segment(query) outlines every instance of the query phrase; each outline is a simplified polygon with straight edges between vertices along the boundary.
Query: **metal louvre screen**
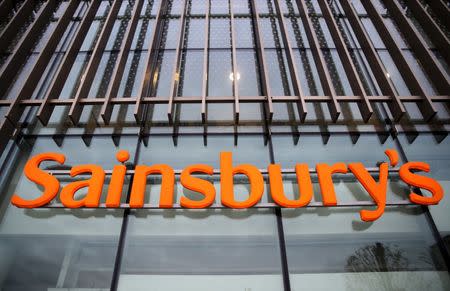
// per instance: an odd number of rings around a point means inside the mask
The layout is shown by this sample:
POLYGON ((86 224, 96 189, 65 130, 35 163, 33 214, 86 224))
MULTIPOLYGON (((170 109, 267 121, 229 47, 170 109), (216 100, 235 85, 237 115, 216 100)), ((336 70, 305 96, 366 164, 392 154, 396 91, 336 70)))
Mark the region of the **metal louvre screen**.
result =
POLYGON ((307 0, 236 1, 191 0, 81 1, 21 1, 3 0, 0 4, 1 21, 0 32, 1 61, 0 74, 0 151, 20 134, 40 134, 37 128, 54 124, 56 128, 52 134, 62 136, 73 128, 79 128, 86 137, 100 127, 113 137, 127 132, 127 128, 138 128, 137 134, 148 135, 152 126, 159 126, 176 136, 182 126, 188 126, 204 133, 206 143, 208 132, 221 131, 226 127, 236 134, 245 130, 245 126, 255 126, 268 135, 273 131, 289 131, 297 135, 304 131, 304 125, 319 126, 318 131, 325 135, 332 125, 345 125, 349 134, 359 134, 352 126, 372 125, 369 130, 386 135, 386 130, 380 125, 385 118, 378 108, 380 104, 387 107, 384 113, 395 122, 399 131, 411 132, 424 131, 447 136, 450 93, 448 68, 450 53, 448 25, 449 5, 441 0, 424 3, 418 0, 398 1, 307 0))

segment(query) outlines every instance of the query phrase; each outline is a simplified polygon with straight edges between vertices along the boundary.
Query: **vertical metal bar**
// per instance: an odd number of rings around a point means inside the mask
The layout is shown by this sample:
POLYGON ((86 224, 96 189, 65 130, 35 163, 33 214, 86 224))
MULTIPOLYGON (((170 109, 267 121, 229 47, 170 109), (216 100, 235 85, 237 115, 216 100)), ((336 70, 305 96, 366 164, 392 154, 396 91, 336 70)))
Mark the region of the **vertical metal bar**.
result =
POLYGON ((120 49, 119 53, 107 91, 103 105, 100 114, 105 124, 109 124, 111 117, 113 109, 112 98, 117 97, 120 84, 123 74, 127 60, 129 52, 133 39, 136 29, 139 18, 140 12, 143 6, 144 0, 137 0, 134 5, 130 20, 127 27, 120 49))
POLYGON ((186 16, 187 10, 188 0, 183 0, 183 6, 184 8, 180 17, 180 24, 175 54, 175 60, 171 75, 172 77, 169 94, 168 106, 168 110, 167 114, 169 123, 172 124, 173 122, 173 115, 172 113, 174 105, 172 100, 177 96, 180 77, 180 67, 183 47, 184 45, 186 25, 186 16))
MULTIPOLYGON (((49 20, 55 6, 55 1, 49 1, 40 11, 35 21, 27 30, 11 56, 1 72, 0 83, 2 96, 6 91, 20 67, 19 63, 23 63, 27 56, 45 23, 49 20)), ((25 82, 20 93, 13 100, 3 121, 0 125, 0 153, 2 153, 12 135, 24 109, 19 109, 19 102, 29 95, 31 98, 32 91, 27 91, 29 82, 32 82, 36 74, 32 71, 25 82)), ((34 70, 39 63, 36 63, 33 70, 34 70)))
POLYGON ((37 114, 37 117, 43 125, 47 125, 48 122, 54 109, 54 105, 49 102, 53 99, 57 99, 71 70, 80 48, 91 25, 101 1, 92 1, 80 25, 76 31, 73 39, 52 81, 37 114))
POLYGON ((207 115, 206 110, 206 98, 208 91, 208 75, 209 57, 208 59, 210 31, 209 29, 210 27, 210 4, 211 6, 210 0, 206 1, 207 5, 205 15, 204 45, 203 54, 203 58, 202 81, 202 97, 201 110, 202 122, 205 126, 206 130, 207 115))
MULTIPOLYGON (((289 273, 289 268, 287 256, 287 250, 284 230, 282 217, 282 213, 280 207, 276 207, 274 213, 276 218, 278 239, 280 251, 280 255, 281 267, 283 282, 284 291, 291 291, 291 287, 289 273)), ((272 134, 270 130, 268 130, 268 145, 270 161, 272 164, 276 164, 276 160, 274 152, 272 138, 272 134)), ((266 126, 270 126, 267 123, 266 121, 266 126)))
POLYGON ((7 17, 11 10, 13 10, 14 7, 13 2, 12 0, 3 0, 0 4, 0 18, 3 19, 7 17))
MULTIPOLYGON (((129 208, 124 210, 123 214, 123 218, 120 232, 119 237, 115 259, 110 289, 112 291, 117 291, 118 287, 123 255, 125 248, 126 239, 129 219, 130 214, 131 210, 129 208)), ((141 145, 144 138, 140 135, 138 135, 135 154, 134 153, 133 165, 136 165, 138 162, 141 149, 141 145)), ((126 202, 129 202, 133 180, 134 180, 134 174, 131 174, 130 181, 128 185, 126 202)), ((142 132, 144 125, 142 124, 139 132, 142 132)), ((161 0, 162 2, 166 0, 161 0)))
POLYGON ((276 220, 277 222, 278 238, 280 246, 280 251, 282 270, 283 280, 284 290, 287 291, 291 291, 290 281, 289 274, 289 269, 287 255, 287 248, 286 246, 284 230, 282 218, 282 214, 281 210, 278 206, 275 210, 276 220))
POLYGON ((273 106, 271 88, 270 88, 268 72, 267 65, 264 54, 265 54, 264 49, 264 45, 263 43, 259 25, 260 21, 258 12, 257 1, 251 0, 252 17, 255 34, 256 49, 258 60, 258 67, 261 79, 262 95, 266 97, 267 99, 266 105, 268 114, 267 118, 270 123, 273 117, 273 106))
POLYGON ((136 121, 140 122, 143 110, 142 101, 143 97, 148 97, 150 90, 154 84, 151 79, 154 74, 157 64, 157 60, 162 31, 161 27, 164 21, 164 15, 167 9, 169 1, 165 0, 160 0, 160 4, 157 11, 157 15, 155 19, 155 24, 154 24, 147 56, 145 63, 146 65, 145 76, 141 82, 140 87, 138 91, 139 95, 136 99, 134 114, 136 121))
POLYGON ((30 71, 26 79, 17 96, 11 105, 5 117, 14 122, 18 120, 23 111, 23 107, 20 106, 20 101, 31 97, 45 70, 47 65, 51 59, 56 48, 59 42, 70 22, 71 18, 79 4, 77 1, 70 1, 70 2, 63 14, 58 21, 55 28, 40 53, 33 67, 30 71))
POLYGON ((13 53, 7 60, 0 72, 0 97, 5 96, 8 89, 11 86, 16 75, 28 57, 34 45, 46 23, 50 22, 50 18, 56 6, 56 0, 49 0, 39 11, 34 22, 28 28, 14 49, 13 53))
POLYGON ((292 84, 295 96, 298 96, 298 101, 296 102, 300 119, 302 122, 305 120, 307 113, 307 109, 306 105, 305 98, 301 85, 299 75, 295 63, 295 59, 288 35, 286 25, 286 21, 281 9, 280 5, 279 0, 274 0, 276 10, 278 17, 279 25, 283 41, 288 65, 291 77, 292 84))
MULTIPOLYGON (((444 57, 447 63, 450 63, 450 41, 437 23, 436 23, 431 16, 419 2, 418 0, 408 0, 406 1, 410 9, 410 10, 422 27, 432 41, 440 51, 440 52, 444 57)), ((392 2, 388 1, 385 6, 391 6, 392 2)), ((397 7, 398 7, 398 3, 394 3, 397 7)))
POLYGON ((395 121, 399 121, 406 111, 393 85, 389 79, 385 69, 362 24, 352 4, 347 0, 340 0, 341 5, 344 10, 347 17, 362 49, 375 77, 383 95, 390 96, 391 100, 387 103, 391 113, 395 121))
POLYGON ((203 126, 203 135, 204 145, 207 146, 207 132, 208 128, 207 121, 208 116, 207 115, 207 105, 206 101, 208 93, 208 80, 209 58, 209 52, 210 30, 210 18, 211 0, 206 0, 207 5, 206 9, 205 20, 206 21, 205 25, 205 29, 204 33, 205 37, 204 41, 203 60, 202 83, 202 93, 201 110, 201 114, 203 126))
MULTIPOLYGON (((277 230, 279 246, 280 254, 281 271, 282 273, 284 291, 291 291, 291 287, 289 275, 289 271, 287 259, 286 247, 285 238, 282 219, 282 214, 279 206, 274 212, 277 224, 277 230)), ((268 147, 270 162, 275 165, 276 162, 273 148, 272 137, 272 133, 270 129, 269 119, 266 111, 263 107, 263 111, 264 117, 263 122, 266 129, 267 139, 266 137, 268 147)), ((253 12, 254 13, 258 11, 256 6, 253 12)), ((257 0, 253 0, 252 5, 256 3, 257 0)))
POLYGON ((69 112, 69 117, 73 123, 73 124, 77 125, 82 114, 83 106, 79 101, 83 98, 87 98, 96 73, 102 57, 103 52, 106 46, 122 3, 122 0, 115 0, 113 4, 110 9, 109 13, 101 31, 101 32, 93 51, 88 64, 81 78, 79 87, 75 96, 69 112))
POLYGON ((233 0, 229 0, 230 18, 230 29, 231 37, 232 59, 232 72, 233 76, 232 80, 233 84, 232 90, 233 88, 234 104, 234 115, 235 123, 236 125, 239 121, 239 114, 240 110, 239 101, 239 95, 237 82, 238 82, 237 66, 236 53, 236 45, 235 30, 234 26, 235 26, 234 20, 233 5, 233 0))
POLYGON ((35 3, 35 1, 30 0, 26 0, 5 28, 0 34, 0 44, 2 44, 1 49, 2 52, 6 52, 7 46, 17 34, 22 25, 26 22, 26 18, 32 13, 35 3))
MULTIPOLYGON (((110 291, 114 291, 118 290, 118 287, 123 255, 125 247, 128 224, 130 212, 130 207, 124 210, 119 237, 116 254, 115 256, 114 267, 112 277, 110 291)), ((131 191, 131 187, 129 185, 128 196, 131 191)), ((130 184, 133 180, 131 178, 130 184)), ((160 1, 166 1, 162 0, 160 1)))
POLYGON ((378 12, 372 1, 362 1, 363 4, 367 12, 372 20, 375 27, 386 46, 394 61, 402 73, 402 76, 407 82, 408 87, 412 89, 414 95, 420 95, 422 98, 422 104, 418 106, 426 121, 430 120, 437 112, 432 103, 430 98, 421 85, 420 82, 405 58, 400 48, 393 37, 388 28, 385 24, 382 16, 378 12))
POLYGON ((450 16, 449 18, 450 12, 450 8, 446 5, 445 0, 429 0, 431 1, 427 1, 428 6, 431 8, 434 13, 439 19, 444 26, 448 29, 450 28, 450 16))
POLYGON ((0 124, 0 156, 2 155, 10 139, 14 132, 15 128, 11 123, 9 120, 4 118, 0 124))
MULTIPOLYGON (((434 55, 429 49, 426 43, 411 21, 406 16, 397 2, 390 0, 386 0, 385 4, 389 12, 393 15, 392 19, 396 22, 404 36, 411 45, 411 48, 415 53, 425 71, 429 74, 431 80, 438 91, 442 94, 448 94, 450 91, 450 77, 444 70, 434 55)), ((433 21, 429 15, 418 2, 417 0, 407 1, 412 4, 411 10, 419 21, 423 23, 423 28, 433 41, 448 64, 450 64, 450 45, 449 41, 437 24, 433 21)))
POLYGON ((318 39, 316 34, 310 17, 308 11, 305 0, 296 0, 299 11, 312 52, 314 58, 321 82, 325 94, 331 97, 331 101, 327 103, 333 122, 336 122, 341 112, 340 106, 336 98, 336 93, 332 83, 331 77, 328 70, 323 54, 320 47, 318 39))
POLYGON ((356 69, 345 43, 330 7, 325 0, 319 0, 319 3, 322 13, 334 42, 348 79, 351 87, 355 95, 359 95, 362 99, 357 103, 363 119, 367 123, 373 113, 372 107, 368 99, 361 80, 356 69))

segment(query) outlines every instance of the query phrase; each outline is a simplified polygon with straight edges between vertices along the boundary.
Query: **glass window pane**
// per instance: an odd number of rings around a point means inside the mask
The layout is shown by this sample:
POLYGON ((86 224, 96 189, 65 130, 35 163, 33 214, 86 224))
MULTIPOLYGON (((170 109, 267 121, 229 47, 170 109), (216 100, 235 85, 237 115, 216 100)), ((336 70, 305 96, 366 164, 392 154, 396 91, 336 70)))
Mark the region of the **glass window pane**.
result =
POLYGON ((208 96, 232 96, 232 79, 233 79, 231 63, 231 50, 219 50, 215 51, 210 51, 209 55, 209 59, 208 82, 208 96))
POLYGON ((210 48, 231 48, 230 27, 230 18, 210 18, 210 27, 209 38, 210 36, 209 42, 210 48))
MULTIPOLYGON (((448 249, 450 250, 450 164, 450 140, 448 137, 441 141, 430 134, 423 134, 421 133, 411 142, 407 135, 399 135, 399 139, 408 161, 422 161, 428 163, 430 166, 430 172, 428 174, 421 172, 420 175, 428 176, 438 181, 443 188, 445 195, 438 205, 433 205, 429 207, 429 210, 437 227, 445 241, 448 249)), ((429 196, 428 192, 422 190, 424 195, 429 196)))
POLYGON ((211 1, 211 14, 228 14, 229 12, 229 1, 227 0, 214 0, 216 1, 211 1))
POLYGON ((283 290, 280 257, 276 227, 276 218, 272 210, 263 210, 249 209, 244 211, 232 210, 161 210, 154 211, 142 210, 133 212, 130 216, 124 254, 119 281, 119 290, 142 290, 143 285, 148 290, 156 290, 173 291, 177 290, 208 291, 212 288, 222 290, 283 290))
POLYGON ((259 82, 258 71, 257 66, 258 66, 256 53, 257 52, 253 50, 241 49, 236 51, 237 71, 237 81, 239 96, 257 96, 261 95, 259 88, 259 82))
POLYGON ((206 34, 205 36, 205 29, 206 23, 205 19, 192 18, 190 19, 189 20, 189 26, 187 34, 187 47, 190 49, 199 49, 204 47, 206 34))
MULTIPOLYGON (((28 180, 22 173, 24 164, 30 157, 43 152, 54 151, 66 154, 66 162, 64 167, 49 161, 41 164, 42 169, 66 169, 71 166, 86 163, 92 163, 100 165, 106 169, 111 169, 114 163, 115 147, 107 144, 110 139, 95 138, 91 148, 84 146, 77 142, 82 140, 68 138, 62 147, 58 148, 52 140, 47 138, 40 138, 34 141, 27 138, 28 147, 22 148, 15 163, 16 167, 7 187, 3 190, 0 213, 0 290, 60 290, 64 288, 89 288, 110 289, 123 214, 123 210, 82 209, 78 210, 56 209, 30 209, 18 208, 10 204, 10 198, 14 192, 26 199, 40 195, 42 188, 28 180)), ((75 180, 72 178, 57 176, 62 186, 75 180)), ((109 182, 109 176, 105 181, 102 198, 105 197, 109 182)), ((86 194, 85 189, 80 189, 76 194, 77 199, 86 194)), ((128 187, 127 182, 121 195, 124 197, 128 187)))
POLYGON ((202 96, 203 74, 203 61, 204 55, 203 51, 187 51, 184 56, 182 67, 182 71, 181 82, 179 82, 178 92, 178 96, 202 96))
POLYGON ((220 152, 229 151, 233 153, 233 159, 235 163, 249 163, 258 167, 266 167, 269 163, 269 156, 268 147, 264 144, 264 140, 262 136, 251 136, 247 135, 239 137, 237 146, 234 145, 234 138, 232 135, 220 136, 209 136, 207 146, 204 146, 202 135, 196 136, 179 136, 177 140, 177 145, 175 145, 171 136, 155 136, 149 139, 148 147, 142 147, 139 156, 139 163, 149 164, 168 163, 175 169, 181 169, 191 164, 197 164, 201 163, 210 165, 217 169, 220 167, 220 152), (191 154, 185 154, 187 150, 191 154))
POLYGON ((383 217, 373 223, 366 223, 359 221, 358 208, 332 209, 327 208, 289 209, 282 209, 284 231, 286 236, 287 256, 292 290, 307 290, 313 285, 315 290, 448 290, 450 286, 450 279, 447 269, 422 211, 420 207, 416 207, 388 208, 383 217))

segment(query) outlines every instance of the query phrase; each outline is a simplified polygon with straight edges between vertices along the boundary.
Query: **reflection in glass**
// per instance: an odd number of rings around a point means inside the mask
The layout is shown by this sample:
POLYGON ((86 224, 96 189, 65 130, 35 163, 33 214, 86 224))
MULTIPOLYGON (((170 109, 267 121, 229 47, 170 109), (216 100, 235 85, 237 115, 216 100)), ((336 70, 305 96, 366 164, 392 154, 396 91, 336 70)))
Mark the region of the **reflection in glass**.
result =
MULTIPOLYGON (((111 283, 121 224, 124 210, 86 209, 71 210, 63 209, 29 209, 17 208, 9 203, 12 194, 17 193, 24 198, 34 198, 41 194, 42 188, 31 182, 22 174, 23 166, 30 156, 47 151, 63 152, 67 158, 66 165, 61 166, 51 162, 42 162, 41 169, 67 169, 76 164, 87 163, 96 163, 110 170, 114 161, 115 147, 107 144, 112 143, 111 139, 94 138, 91 149, 84 146, 81 139, 68 138, 62 147, 58 148, 52 139, 40 138, 36 140, 26 140, 34 147, 22 150, 9 183, 1 192, 0 219, 0 290, 48 290, 66 288, 97 288, 109 290, 111 283)), ((76 179, 58 176, 62 186, 76 179)), ((83 198, 87 189, 80 189, 76 194, 76 199, 83 198)), ((104 200, 109 182, 109 176, 105 181, 103 196, 104 200)), ((124 198, 128 185, 125 185, 123 194, 124 198)))
POLYGON ((291 210, 287 209, 282 210, 291 285, 294 290, 302 290, 308 286, 314 286, 316 290, 402 290, 447 290, 450 286, 450 278, 442 256, 436 249, 436 243, 427 224, 421 208, 413 206, 398 208, 388 208, 383 216, 374 223, 367 223, 359 221, 358 208, 315 208, 291 210))
MULTIPOLYGON (((450 140, 448 137, 439 143, 434 136, 430 134, 419 134, 412 143, 408 141, 408 135, 399 135, 399 139, 409 161, 424 161, 430 165, 430 173, 426 174, 428 176, 438 181, 443 188, 445 193, 443 198, 438 205, 433 205, 429 209, 437 228, 441 234, 449 250, 450 250, 450 169, 450 140)), ((428 195, 427 191, 424 191, 423 195, 428 195)))
POLYGON ((272 210, 263 210, 249 209, 241 211, 237 210, 210 210, 162 210, 152 211, 142 210, 133 212, 129 219, 128 231, 119 283, 119 290, 141 290, 143 285, 148 290, 189 290, 204 291, 213 289, 220 290, 256 290, 261 291, 282 290, 283 286, 275 215, 272 210))

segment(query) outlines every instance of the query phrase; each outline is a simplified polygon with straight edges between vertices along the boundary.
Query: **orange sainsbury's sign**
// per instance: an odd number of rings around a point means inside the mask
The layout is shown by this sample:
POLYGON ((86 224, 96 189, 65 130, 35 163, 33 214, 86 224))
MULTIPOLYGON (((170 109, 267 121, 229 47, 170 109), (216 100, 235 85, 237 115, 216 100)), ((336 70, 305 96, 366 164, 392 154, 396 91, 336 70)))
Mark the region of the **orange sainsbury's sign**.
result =
MULTIPOLYGON (((44 206, 51 202, 60 191, 60 202, 67 208, 79 208, 83 207, 92 208, 99 207, 105 178, 105 171, 101 166, 93 164, 78 165, 71 168, 70 173, 72 177, 89 174, 89 179, 75 181, 66 185, 60 190, 60 183, 54 175, 39 168, 40 164, 44 161, 53 161, 61 164, 65 163, 65 155, 58 153, 49 152, 39 154, 31 158, 25 165, 24 174, 31 181, 45 188, 38 198, 30 200, 24 199, 18 194, 14 194, 11 200, 12 205, 23 208, 36 208, 44 206), (81 199, 75 199, 75 193, 84 188, 88 189, 86 195, 81 199)), ((361 184, 372 198, 376 206, 374 210, 361 210, 360 214, 362 221, 373 221, 381 217, 385 210, 389 167, 396 167, 399 160, 398 154, 395 150, 389 149, 385 151, 388 161, 380 163, 378 167, 378 182, 374 179, 362 163, 336 163, 332 165, 320 163, 315 166, 322 197, 323 206, 334 206, 338 205, 337 199, 333 184, 332 175, 336 173, 344 174, 351 173, 361 184)), ((249 208, 257 204, 261 200, 264 190, 265 183, 262 173, 254 166, 249 164, 233 165, 231 152, 220 152, 220 192, 221 204, 227 207, 237 209, 249 208), (247 199, 243 201, 235 200, 234 183, 234 177, 237 173, 247 176, 250 187, 247 199)), ((129 201, 129 208, 142 208, 144 204, 145 189, 148 175, 162 175, 159 208, 172 208, 174 204, 174 194, 175 174, 173 168, 165 164, 155 164, 150 166, 146 165, 137 165, 134 170, 134 174, 129 201)), ((290 200, 284 194, 281 166, 277 164, 270 164, 267 171, 269 182, 270 194, 274 202, 281 207, 290 208, 297 208, 306 206, 311 202, 313 195, 313 187, 308 164, 301 163, 294 166, 300 194, 298 199, 290 200)), ((399 172, 400 179, 408 185, 429 191, 431 195, 423 196, 413 192, 408 195, 411 202, 422 205, 430 205, 439 203, 444 194, 443 189, 437 181, 429 177, 418 174, 417 172, 430 172, 430 165, 424 162, 413 161, 401 165, 399 172)), ((192 164, 183 169, 180 176, 180 181, 183 187, 202 194, 203 200, 192 200, 185 196, 181 197, 180 203, 181 207, 197 209, 208 208, 215 202, 216 190, 212 182, 194 176, 195 173, 205 175, 214 175, 214 170, 212 166, 205 164, 192 164)), ((105 204, 109 208, 119 208, 125 177, 127 170, 124 164, 129 158, 129 152, 121 150, 115 155, 120 164, 113 167, 105 204)))

